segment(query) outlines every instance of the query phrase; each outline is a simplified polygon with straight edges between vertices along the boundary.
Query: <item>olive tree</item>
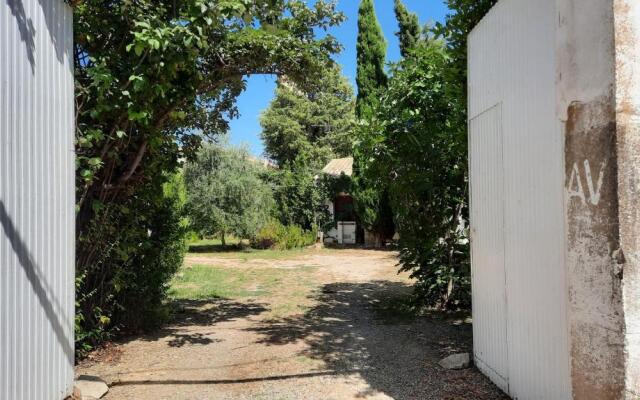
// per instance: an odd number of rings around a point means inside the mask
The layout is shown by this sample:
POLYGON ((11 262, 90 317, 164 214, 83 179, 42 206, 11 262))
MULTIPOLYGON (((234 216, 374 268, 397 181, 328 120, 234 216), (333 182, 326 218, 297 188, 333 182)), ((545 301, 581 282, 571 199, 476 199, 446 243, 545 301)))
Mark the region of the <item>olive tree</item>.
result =
POLYGON ((231 147, 211 144, 206 144, 198 152, 195 160, 185 165, 184 172, 187 195, 186 210, 192 228, 202 235, 219 235, 224 247, 226 235, 231 234, 239 238, 251 239, 269 218, 273 205, 271 189, 261 178, 265 167, 251 156, 246 148, 231 147))

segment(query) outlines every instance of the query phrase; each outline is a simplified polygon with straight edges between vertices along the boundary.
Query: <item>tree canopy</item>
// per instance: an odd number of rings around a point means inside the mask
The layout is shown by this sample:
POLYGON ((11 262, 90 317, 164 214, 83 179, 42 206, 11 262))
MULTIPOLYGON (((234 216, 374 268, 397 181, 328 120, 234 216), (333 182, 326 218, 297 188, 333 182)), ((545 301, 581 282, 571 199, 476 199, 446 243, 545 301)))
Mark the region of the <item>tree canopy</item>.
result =
POLYGON ((394 67, 388 90, 369 126, 372 131, 383 132, 375 150, 380 154, 379 162, 387 171, 388 189, 400 239, 401 264, 403 269, 411 271, 418 280, 418 292, 428 303, 448 307, 460 307, 469 305, 469 264, 466 234, 467 203, 466 176, 466 128, 460 102, 447 87, 447 71, 450 60, 442 43, 436 42, 415 49, 413 54, 394 67))
POLYGON ((246 148, 209 144, 205 144, 198 152, 195 160, 186 164, 184 168, 184 175, 187 192, 186 210, 190 221, 190 227, 203 236, 219 235, 224 246, 227 235, 231 234, 238 238, 252 239, 259 229, 267 222, 273 209, 273 201, 271 189, 261 178, 266 167, 251 156, 246 148))
POLYGON ((295 162, 273 172, 272 177, 277 210, 280 222, 285 225, 296 225, 306 230, 311 230, 317 227, 322 227, 328 219, 328 210, 326 204, 328 196, 324 188, 316 178, 319 173, 318 169, 312 167, 308 161, 299 157, 295 162))
MULTIPOLYGON (((430 305, 451 308, 467 307, 470 303, 470 281, 468 227, 468 189, 466 119, 466 39, 469 32, 493 5, 496 0, 448 0, 451 11, 444 24, 436 24, 432 31, 421 35, 417 44, 410 50, 403 44, 404 59, 392 67, 388 87, 374 111, 360 126, 358 152, 362 154, 360 187, 372 194, 369 199, 382 199, 375 196, 384 188, 389 197, 399 238, 401 268, 410 271, 415 278, 418 298, 430 305)), ((406 24, 406 11, 399 7, 397 11, 402 34, 402 20, 406 24)))
POLYGON ((355 121, 354 109, 355 105, 353 89, 341 72, 339 67, 335 66, 326 70, 313 90, 302 90, 292 82, 284 77, 279 80, 274 99, 261 117, 262 135, 266 155, 282 167, 292 164, 301 157, 309 161, 317 168, 321 168, 330 158, 347 156, 351 154, 355 121))
POLYGON ((275 97, 261 118, 262 136, 267 156, 278 164, 278 169, 270 174, 280 222, 286 225, 297 225, 307 230, 324 225, 328 218, 328 212, 326 204, 328 194, 318 178, 321 170, 331 158, 351 155, 354 137, 355 117, 355 104, 353 90, 337 65, 327 69, 319 80, 316 88, 312 90, 300 88, 288 79, 279 79, 275 97))
POLYGON ((314 29, 327 27, 339 22, 342 17, 334 12, 335 4, 319 1, 312 9, 300 1, 235 0, 220 2, 202 0, 113 2, 106 6, 102 0, 88 0, 78 5, 75 15, 77 101, 78 126, 79 198, 81 228, 90 216, 94 200, 102 201, 126 192, 129 183, 145 179, 146 171, 142 166, 179 141, 183 152, 187 152, 204 137, 226 132, 228 118, 236 116, 235 99, 244 88, 244 76, 255 73, 285 74, 290 78, 305 84, 313 82, 309 77, 320 76, 329 60, 328 55, 340 48, 331 35, 316 40, 314 29))
POLYGON ((203 138, 213 138, 226 132, 229 120, 237 115, 236 98, 244 89, 246 76, 252 74, 270 74, 285 75, 302 87, 311 87, 330 63, 330 55, 341 48, 331 35, 316 36, 318 32, 341 22, 343 18, 332 1, 318 0, 312 7, 300 0, 151 0, 119 1, 85 0, 76 4, 74 20, 76 102, 77 206, 78 333, 81 343, 96 342, 103 329, 119 325, 133 327, 154 319, 164 294, 164 284, 181 262, 180 250, 171 255, 151 249, 180 249, 182 240, 178 228, 169 222, 181 220, 174 202, 166 200, 162 188, 181 158, 193 158, 203 138), (152 283, 156 285, 153 294, 144 292, 152 283))
POLYGON ((405 58, 410 54, 411 50, 415 48, 421 39, 421 29, 417 15, 408 11, 402 0, 395 0, 394 5, 394 9, 399 28, 399 31, 395 34, 399 37, 401 55, 405 58))
POLYGON ((363 118, 370 113, 377 102, 381 90, 386 86, 387 80, 387 76, 384 68, 386 60, 386 42, 376 15, 374 7, 373 0, 361 0, 358 15, 357 58, 357 72, 356 79, 358 90, 356 109, 357 118, 363 118))
MULTIPOLYGON (((446 4, 451 11, 447 15, 444 23, 436 23, 433 30, 436 35, 445 40, 448 53, 451 59, 448 69, 450 73, 448 80, 451 90, 455 90, 459 100, 466 104, 467 98, 467 39, 470 32, 496 3, 499 0, 446 0, 446 4)), ((463 111, 466 115, 466 106, 463 111)))

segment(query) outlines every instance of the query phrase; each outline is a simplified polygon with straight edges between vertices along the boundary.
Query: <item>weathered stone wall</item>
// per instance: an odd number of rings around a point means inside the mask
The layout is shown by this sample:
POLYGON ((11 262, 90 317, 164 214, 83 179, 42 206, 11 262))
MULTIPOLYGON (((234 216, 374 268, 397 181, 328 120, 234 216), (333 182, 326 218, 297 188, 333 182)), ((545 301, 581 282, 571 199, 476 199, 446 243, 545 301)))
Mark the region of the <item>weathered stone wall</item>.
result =
POLYGON ((640 399, 640 91, 640 2, 633 0, 558 0, 558 26, 557 43, 558 87, 557 112, 564 125, 565 147, 565 188, 567 264, 572 387, 574 399, 640 399))
POLYGON ((558 0, 558 114, 564 124, 565 146, 565 187, 567 266, 569 302, 568 307, 572 388, 575 399, 610 400, 621 399, 624 388, 624 319, 622 289, 622 254, 620 247, 618 188, 617 131, 616 119, 614 14, 612 0, 558 0))
POLYGON ((621 258, 623 258, 622 282, 625 326, 625 394, 627 399, 640 399, 640 2, 636 0, 614 0, 616 83, 616 105, 618 176, 618 192, 621 258))

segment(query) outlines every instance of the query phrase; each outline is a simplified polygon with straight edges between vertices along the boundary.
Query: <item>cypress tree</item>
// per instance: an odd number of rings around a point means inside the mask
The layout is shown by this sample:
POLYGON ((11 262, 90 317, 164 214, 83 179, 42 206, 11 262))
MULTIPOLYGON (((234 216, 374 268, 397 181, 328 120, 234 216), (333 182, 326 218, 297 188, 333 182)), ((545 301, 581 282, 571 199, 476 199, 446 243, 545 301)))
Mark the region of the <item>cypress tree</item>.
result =
MULTIPOLYGON (((386 188, 387 185, 378 170, 384 167, 375 162, 375 146, 376 138, 365 135, 358 138, 357 144, 354 149, 354 172, 352 186, 352 193, 359 224, 375 235, 376 246, 381 246, 385 239, 389 239, 394 233, 393 217, 386 188)), ((387 84, 388 79, 384 69, 386 57, 386 42, 377 18, 374 7, 373 0, 361 0, 359 11, 358 26, 357 55, 357 74, 356 78, 358 89, 356 108, 357 117, 364 120, 372 120, 376 109, 380 102, 380 97, 387 84)))
POLYGON ((406 58, 412 49, 416 47, 420 38, 420 28, 418 16, 414 13, 409 12, 401 0, 395 0, 394 9, 397 21, 399 26, 399 30, 396 34, 400 42, 400 50, 402 57, 406 58))
POLYGON ((386 57, 386 42, 384 37, 374 9, 373 0, 362 0, 359 7, 357 49, 357 73, 356 80, 358 88, 356 111, 358 117, 363 118, 370 114, 375 105, 379 100, 379 93, 387 85, 387 78, 384 68, 386 57))

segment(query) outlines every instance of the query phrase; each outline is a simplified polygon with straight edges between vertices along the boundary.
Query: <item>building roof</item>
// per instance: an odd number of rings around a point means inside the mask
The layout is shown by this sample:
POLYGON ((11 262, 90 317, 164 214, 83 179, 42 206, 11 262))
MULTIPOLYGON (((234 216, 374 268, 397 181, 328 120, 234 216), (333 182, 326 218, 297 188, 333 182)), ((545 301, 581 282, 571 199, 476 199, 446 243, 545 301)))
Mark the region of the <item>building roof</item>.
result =
POLYGON ((352 176, 353 170, 353 157, 345 157, 347 158, 333 159, 323 168, 322 172, 329 175, 338 177, 343 174, 347 176, 352 176))

